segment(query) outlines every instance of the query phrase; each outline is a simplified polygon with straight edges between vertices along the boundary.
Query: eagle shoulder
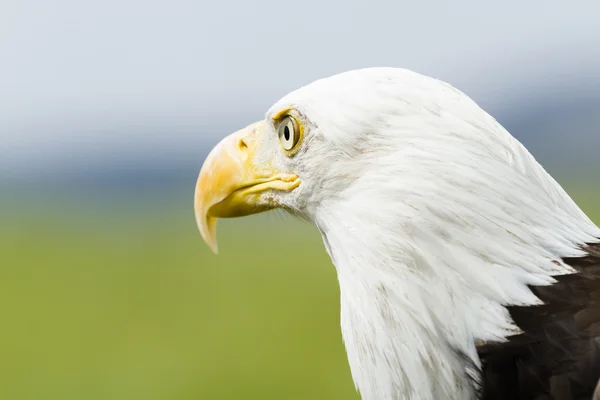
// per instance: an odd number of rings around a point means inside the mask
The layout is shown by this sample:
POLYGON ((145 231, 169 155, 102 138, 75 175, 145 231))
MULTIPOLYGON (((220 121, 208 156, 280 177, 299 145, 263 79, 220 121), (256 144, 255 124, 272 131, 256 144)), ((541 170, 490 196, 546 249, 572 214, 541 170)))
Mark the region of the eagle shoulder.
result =
POLYGON ((482 361, 481 382, 481 398, 486 400, 507 399, 559 399, 563 400, 600 399, 600 243, 590 243, 582 248, 586 256, 563 258, 562 261, 575 269, 577 273, 555 277, 557 282, 549 286, 531 286, 531 290, 544 303, 536 306, 511 306, 507 307, 516 325, 522 329, 523 333, 510 337, 506 343, 483 343, 478 346, 478 352, 482 361))

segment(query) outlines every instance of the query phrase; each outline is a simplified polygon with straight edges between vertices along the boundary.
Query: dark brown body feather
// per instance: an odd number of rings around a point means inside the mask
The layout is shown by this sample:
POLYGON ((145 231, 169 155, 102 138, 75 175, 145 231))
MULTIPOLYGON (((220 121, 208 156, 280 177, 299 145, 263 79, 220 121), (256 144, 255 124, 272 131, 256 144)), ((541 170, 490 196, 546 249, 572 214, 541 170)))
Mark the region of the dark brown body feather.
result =
POLYGON ((550 286, 536 286, 530 288, 545 303, 539 306, 525 307, 508 307, 515 322, 525 333, 511 337, 507 343, 494 343, 481 345, 478 349, 483 364, 481 398, 487 400, 511 399, 562 400, 591 400, 600 378, 600 244, 589 244, 584 249, 587 253, 586 257, 562 259, 565 263, 576 269, 579 273, 556 277, 558 282, 550 286))

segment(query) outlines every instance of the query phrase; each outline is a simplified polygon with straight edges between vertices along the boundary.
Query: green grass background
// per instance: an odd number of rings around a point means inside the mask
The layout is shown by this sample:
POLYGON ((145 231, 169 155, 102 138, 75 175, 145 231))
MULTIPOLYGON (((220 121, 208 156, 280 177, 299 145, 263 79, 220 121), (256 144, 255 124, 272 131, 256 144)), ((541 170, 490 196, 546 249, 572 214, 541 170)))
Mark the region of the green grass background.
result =
MULTIPOLYGON (((2 206, 0 234, 0 399, 126 400, 176 399, 358 399, 350 376, 339 328, 339 291, 335 273, 317 232, 307 224, 274 213, 237 220, 223 220, 219 227, 220 256, 212 255, 202 241, 194 223, 190 197, 180 201, 164 201, 158 201, 147 195, 122 200, 110 198, 94 202, 81 198, 25 201, 17 196, 2 206)), ((599 191, 572 184, 570 193, 595 221, 600 221, 599 191)))

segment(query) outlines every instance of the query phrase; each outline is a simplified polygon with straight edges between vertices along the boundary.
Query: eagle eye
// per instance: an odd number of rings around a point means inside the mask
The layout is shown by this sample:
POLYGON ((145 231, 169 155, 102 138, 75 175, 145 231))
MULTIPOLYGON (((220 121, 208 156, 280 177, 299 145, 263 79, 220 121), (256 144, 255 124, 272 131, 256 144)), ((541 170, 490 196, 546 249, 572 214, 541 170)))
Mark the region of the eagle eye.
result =
POLYGON ((294 117, 287 115, 289 116, 284 117, 278 126, 278 134, 279 140, 284 150, 288 152, 292 151, 297 145, 300 139, 300 128, 298 123, 294 117))

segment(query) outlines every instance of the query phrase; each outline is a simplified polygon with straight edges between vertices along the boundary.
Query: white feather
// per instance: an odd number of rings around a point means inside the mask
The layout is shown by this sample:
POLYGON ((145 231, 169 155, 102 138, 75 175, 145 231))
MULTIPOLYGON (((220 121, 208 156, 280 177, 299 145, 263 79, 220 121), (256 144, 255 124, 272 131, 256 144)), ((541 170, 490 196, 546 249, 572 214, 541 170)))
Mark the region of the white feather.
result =
MULTIPOLYGON (((348 72, 315 82, 286 96, 271 108, 267 117, 283 108, 294 107, 307 130, 301 151, 291 159, 279 152, 278 167, 298 173, 303 182, 299 189, 279 199, 290 210, 317 224, 338 274, 341 293, 341 326, 353 378, 364 400, 431 399, 475 399, 471 377, 476 379, 480 364, 474 344, 479 341, 500 341, 520 331, 511 320, 505 305, 534 305, 540 302, 526 285, 552 285, 555 275, 572 273, 573 269, 559 261, 561 257, 583 255, 578 246, 600 237, 600 231, 515 138, 464 94, 445 83, 403 69, 377 68, 348 72)), ((275 149, 267 139, 266 152, 275 149)))

